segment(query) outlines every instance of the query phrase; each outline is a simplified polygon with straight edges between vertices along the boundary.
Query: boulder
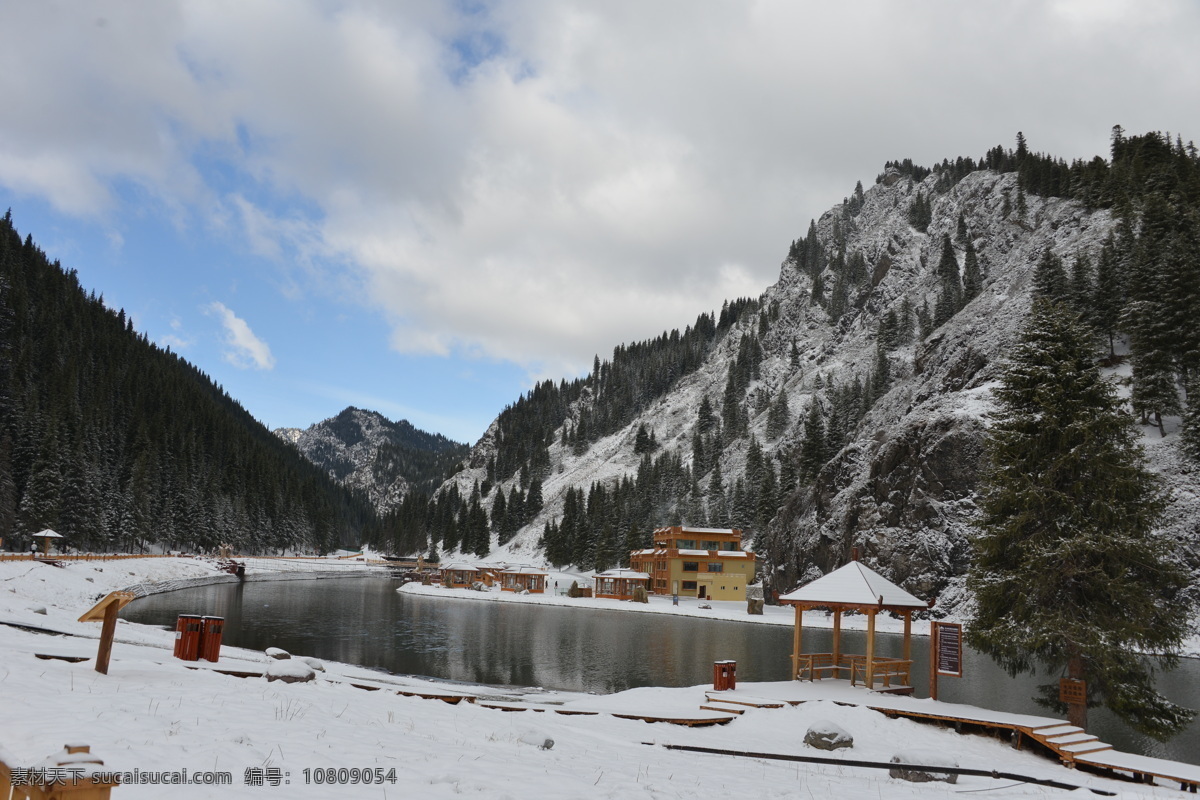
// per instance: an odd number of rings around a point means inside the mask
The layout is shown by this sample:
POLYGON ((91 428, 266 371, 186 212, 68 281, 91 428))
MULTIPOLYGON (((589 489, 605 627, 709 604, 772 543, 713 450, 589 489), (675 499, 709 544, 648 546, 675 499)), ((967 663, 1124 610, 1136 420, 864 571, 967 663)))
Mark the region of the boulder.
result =
POLYGON ((843 748, 853 748, 853 737, 845 730, 833 722, 822 720, 811 725, 805 735, 804 742, 808 746, 827 751, 843 748))
POLYGON ((265 674, 268 681, 283 681, 287 683, 306 682, 315 680, 316 674, 314 669, 299 659, 289 659, 285 660, 271 660, 268 664, 265 674))
POLYGON ((315 671, 320 672, 326 672, 322 662, 316 658, 306 657, 302 657, 301 660, 315 671))
POLYGON ((898 753, 890 759, 891 763, 902 765, 889 769, 889 775, 893 778, 914 782, 941 781, 956 785, 958 774, 939 771, 937 767, 959 767, 958 762, 953 758, 939 751, 927 750, 907 750, 898 753))
POLYGON ((279 648, 273 647, 269 647, 264 651, 268 658, 276 660, 288 660, 292 658, 289 652, 279 648))

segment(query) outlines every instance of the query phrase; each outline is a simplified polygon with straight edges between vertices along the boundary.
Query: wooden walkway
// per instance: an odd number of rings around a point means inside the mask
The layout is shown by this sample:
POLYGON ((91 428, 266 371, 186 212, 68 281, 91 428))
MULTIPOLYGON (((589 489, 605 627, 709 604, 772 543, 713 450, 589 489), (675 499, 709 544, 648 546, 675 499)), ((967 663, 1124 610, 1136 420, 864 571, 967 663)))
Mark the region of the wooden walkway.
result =
POLYGON ((970 706, 869 691, 862 687, 851 687, 849 681, 825 680, 815 687, 811 682, 797 681, 745 684, 743 689, 722 692, 709 690, 705 694, 707 704, 738 704, 756 708, 778 708, 782 704, 794 705, 815 700, 830 700, 837 703, 870 708, 893 718, 902 717, 915 720, 1009 732, 1017 749, 1027 740, 1042 746, 1068 768, 1082 766, 1110 774, 1121 775, 1142 783, 1154 783, 1155 778, 1177 784, 1182 790, 1194 793, 1200 792, 1200 766, 1117 751, 1084 730, 1052 718, 996 711, 970 706))

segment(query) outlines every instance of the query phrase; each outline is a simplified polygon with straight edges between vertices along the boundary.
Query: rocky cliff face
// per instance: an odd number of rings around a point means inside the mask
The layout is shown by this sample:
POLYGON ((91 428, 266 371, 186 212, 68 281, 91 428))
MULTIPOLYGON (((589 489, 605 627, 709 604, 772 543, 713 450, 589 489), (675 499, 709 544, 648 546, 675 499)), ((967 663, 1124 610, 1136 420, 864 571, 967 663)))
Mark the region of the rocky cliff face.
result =
MULTIPOLYGON (((549 447, 551 467, 543 488, 546 507, 495 556, 537 560, 543 524, 562 515, 565 490, 635 475, 641 458, 633 451, 639 426, 653 430, 662 452, 676 451, 686 464, 692 464, 692 440, 702 397, 720 409, 727 378, 745 336, 756 336, 764 353, 761 365, 742 396, 750 415, 748 434, 726 440, 719 460, 726 487, 745 475, 749 437, 754 436, 775 468, 795 457, 803 432, 802 421, 813 401, 828 407, 830 382, 843 386, 872 372, 881 322, 889 312, 935 307, 940 287, 935 271, 945 234, 952 237, 961 269, 966 241, 956 238, 960 215, 983 267, 983 290, 967 306, 923 339, 887 351, 892 384, 849 433, 848 443, 828 459, 815 479, 788 489, 778 513, 766 529, 748 531, 761 558, 766 589, 781 592, 844 563, 856 546, 865 562, 922 596, 940 596, 939 609, 952 610, 967 601, 961 582, 970 558, 970 542, 991 392, 1029 308, 1033 268, 1047 247, 1070 265, 1077 251, 1095 255, 1115 223, 1107 211, 1089 212, 1074 201, 1028 196, 1024 213, 1018 213, 1016 175, 979 171, 939 193, 936 173, 920 183, 893 171, 865 193, 859 209, 845 203, 824 214, 815 226, 830 261, 843 241, 847 255, 862 252, 868 277, 848 293, 845 313, 834 322, 826 308, 813 302, 813 277, 789 260, 782 265, 779 281, 764 292, 759 307, 776 309, 765 329, 757 313, 745 316, 714 346, 706 362, 622 430, 596 442, 581 455, 557 441, 549 447), (791 425, 774 437, 768 430, 768 401, 783 391, 790 413, 791 425), (909 223, 908 211, 918 192, 932 199, 932 220, 923 233, 909 223)), ((1151 463, 1167 477, 1173 500, 1167 523, 1172 534, 1188 545, 1187 556, 1200 566, 1198 519, 1200 483, 1178 456, 1175 434, 1161 439, 1146 438, 1151 463)), ((465 492, 485 477, 484 465, 495 447, 494 428, 475 446, 468 468, 451 479, 465 492)), ((713 510, 714 497, 679 501, 671 521, 708 522, 687 517, 713 510)), ((692 486, 708 487, 710 474, 695 472, 692 486)), ((827 291, 836 278, 828 269, 822 276, 827 291)))
POLYGON ((276 435, 292 443, 308 458, 346 486, 363 492, 378 510, 385 512, 395 506, 414 485, 429 484, 436 486, 469 451, 465 445, 453 442, 440 435, 420 431, 406 421, 392 422, 378 413, 350 407, 336 416, 305 429, 283 428, 275 431, 276 435))

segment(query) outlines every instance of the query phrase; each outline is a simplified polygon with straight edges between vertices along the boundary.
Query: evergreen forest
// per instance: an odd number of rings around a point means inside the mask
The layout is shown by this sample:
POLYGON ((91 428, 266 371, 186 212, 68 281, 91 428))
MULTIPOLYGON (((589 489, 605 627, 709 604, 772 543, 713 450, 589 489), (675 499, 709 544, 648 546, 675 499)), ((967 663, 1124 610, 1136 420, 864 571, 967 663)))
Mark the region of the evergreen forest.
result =
POLYGON ((152 544, 183 550, 210 550, 225 542, 244 552, 266 552, 289 548, 322 552, 359 541, 376 516, 367 503, 339 485, 266 428, 194 366, 139 334, 122 310, 108 309, 101 298, 83 291, 75 272, 49 260, 28 235, 22 242, 9 211, 0 222, 0 537, 8 547, 27 548, 31 534, 50 528, 66 537, 63 545, 85 552, 137 552, 152 544))

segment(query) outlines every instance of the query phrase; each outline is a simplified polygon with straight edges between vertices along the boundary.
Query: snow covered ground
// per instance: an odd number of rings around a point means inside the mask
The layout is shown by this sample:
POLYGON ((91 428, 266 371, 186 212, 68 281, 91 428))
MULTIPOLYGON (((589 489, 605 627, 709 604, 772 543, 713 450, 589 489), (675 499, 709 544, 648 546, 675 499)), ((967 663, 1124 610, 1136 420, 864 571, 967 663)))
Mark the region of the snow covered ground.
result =
MULTIPOLYGON (((757 752, 828 756, 801 743, 809 726, 832 722, 854 736, 854 748, 833 754, 848 759, 886 761, 900 751, 919 750, 953 756, 960 766, 1005 771, 1115 791, 1125 796, 1178 796, 1176 789, 1135 786, 1066 770, 1049 760, 981 736, 968 736, 821 699, 782 709, 752 709, 723 727, 695 728, 617 718, 613 712, 698 714, 705 688, 641 689, 604 697, 465 686, 384 675, 350 665, 327 663, 315 682, 291 684, 217 674, 210 667, 256 673, 267 666, 264 653, 225 647, 218 665, 196 662, 194 670, 172 657, 173 632, 120 622, 109 675, 98 675, 92 661, 41 660, 34 654, 94 657, 100 624, 75 621, 101 594, 130 584, 217 576, 211 564, 183 559, 139 559, 115 562, 71 563, 61 568, 26 561, 0 563, 0 621, 26 626, 0 625, 0 749, 17 766, 33 766, 71 741, 88 744, 108 769, 142 773, 229 773, 230 786, 184 785, 170 789, 175 798, 406 798, 713 797, 752 794, 759 797, 938 797, 981 789, 1001 797, 1049 797, 1062 790, 979 777, 961 777, 956 785, 906 783, 878 770, 804 764, 666 750, 656 745, 671 744, 757 752), (495 702, 544 708, 513 713, 466 702, 454 704, 395 694, 396 690, 449 695, 471 693, 495 702), (550 713, 555 707, 609 712, 575 717, 550 713), (384 783, 347 783, 364 775, 384 783), (350 686, 350 682, 381 687, 376 692, 350 686)), ((162 798, 165 790, 157 784, 126 785, 114 791, 114 798, 162 798)), ((736 610, 714 602, 711 612, 681 606, 686 613, 736 616, 736 610)), ((552 601, 556 598, 496 594, 497 602, 552 601)), ((786 622, 773 610, 763 623, 786 622)))

